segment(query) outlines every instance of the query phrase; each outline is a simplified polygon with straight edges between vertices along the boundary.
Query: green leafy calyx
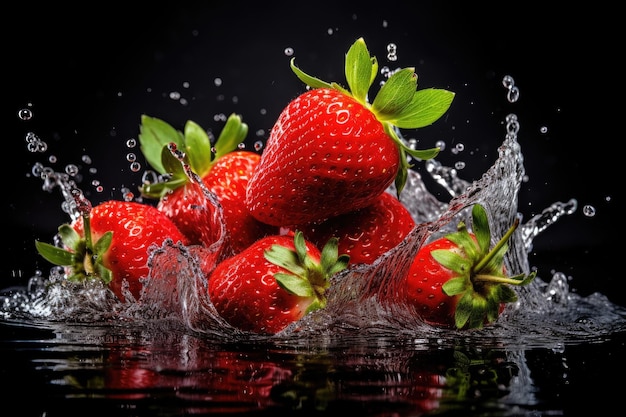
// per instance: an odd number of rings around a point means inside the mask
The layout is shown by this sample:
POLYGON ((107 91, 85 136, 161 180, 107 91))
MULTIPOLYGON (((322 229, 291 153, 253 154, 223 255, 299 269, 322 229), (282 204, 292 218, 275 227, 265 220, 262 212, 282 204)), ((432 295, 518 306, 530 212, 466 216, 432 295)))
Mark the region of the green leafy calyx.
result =
POLYGON ((517 297, 510 285, 524 286, 530 283, 537 273, 533 271, 530 275, 521 274, 513 276, 505 276, 504 257, 508 249, 508 241, 519 224, 518 218, 491 250, 491 234, 487 214, 483 206, 479 204, 475 204, 472 209, 472 233, 469 232, 464 222, 460 222, 456 232, 444 236, 456 245, 455 250, 440 249, 431 251, 433 258, 443 266, 454 272, 454 276, 443 285, 443 291, 447 296, 459 296, 455 314, 455 324, 457 328, 481 328, 486 323, 494 322, 499 315, 501 304, 517 301, 517 297))
POLYGON ((248 131, 248 126, 244 123, 239 115, 231 114, 228 118, 214 145, 206 131, 195 122, 189 121, 185 124, 184 132, 180 132, 163 120, 142 114, 139 138, 140 148, 149 165, 159 174, 164 176, 166 180, 144 185, 140 188, 142 195, 149 198, 159 199, 168 193, 186 184, 190 181, 180 161, 174 156, 170 150, 171 143, 185 155, 185 161, 198 176, 203 177, 208 173, 214 163, 223 155, 237 149, 244 140, 248 131))
POLYGON ((347 254, 338 255, 338 240, 332 237, 322 249, 319 263, 308 254, 305 239, 301 231, 295 231, 294 236, 294 250, 277 244, 273 245, 263 253, 268 261, 286 270, 288 272, 278 272, 274 276, 279 286, 292 294, 304 297, 309 297, 313 300, 307 309, 306 314, 326 306, 326 298, 325 293, 330 285, 330 278, 334 275, 347 267, 350 258, 347 254))
POLYGON ((290 62, 291 68, 298 78, 311 88, 332 88, 354 98, 371 111, 383 125, 385 132, 397 145, 399 150, 401 165, 396 177, 395 184, 399 195, 405 186, 408 170, 412 165, 408 163, 407 153, 413 157, 422 160, 433 159, 439 152, 439 148, 420 150, 411 149, 399 136, 396 129, 415 129, 430 125, 440 118, 450 107, 455 94, 447 90, 432 88, 417 90, 417 76, 412 68, 404 68, 393 73, 382 86, 371 104, 368 99, 368 93, 378 73, 378 63, 376 58, 370 55, 363 38, 359 38, 347 51, 345 63, 345 74, 349 90, 334 82, 328 83, 305 73, 295 65, 295 57, 290 62))
POLYGON ((35 240, 36 249, 42 257, 54 265, 66 267, 69 281, 80 283, 90 279, 99 279, 105 284, 109 284, 113 278, 113 274, 111 270, 104 266, 105 255, 112 243, 113 235, 111 231, 104 234, 94 243, 91 238, 90 218, 87 213, 83 218, 85 237, 81 237, 69 224, 63 224, 58 229, 61 240, 66 249, 47 243, 35 240))

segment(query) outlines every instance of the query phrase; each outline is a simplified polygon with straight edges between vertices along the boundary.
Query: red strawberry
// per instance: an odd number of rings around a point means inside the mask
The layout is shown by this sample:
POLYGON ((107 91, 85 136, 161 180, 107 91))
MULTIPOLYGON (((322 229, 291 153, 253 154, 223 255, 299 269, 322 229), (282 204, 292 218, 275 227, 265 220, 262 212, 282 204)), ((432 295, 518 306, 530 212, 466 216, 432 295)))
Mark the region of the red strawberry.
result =
POLYGON ((351 92, 335 83, 327 83, 304 73, 291 63, 292 69, 301 80, 313 89, 302 94, 287 105, 272 128, 258 168, 248 184, 246 203, 252 215, 262 222, 278 226, 293 226, 321 220, 368 206, 395 180, 399 194, 403 190, 409 166, 406 153, 420 159, 428 159, 437 155, 439 148, 421 151, 410 149, 398 135, 396 128, 419 128, 430 124, 442 116, 452 103, 454 94, 446 90, 430 89, 416 91, 417 78, 412 67, 396 71, 383 85, 372 104, 368 103, 368 91, 377 74, 378 64, 375 58, 371 57, 362 37, 354 43, 346 55, 345 73, 351 92))
POLYGON ((330 218, 320 223, 315 223, 301 227, 305 237, 319 246, 333 237, 338 238, 338 251, 350 256, 350 263, 364 263, 371 264, 381 255, 399 244, 415 226, 415 221, 408 210, 397 197, 385 191, 370 205, 361 209, 330 218))
POLYGON ((249 178, 259 163, 260 155, 251 151, 237 150, 249 130, 246 124, 241 122, 241 118, 233 114, 228 119, 214 146, 206 132, 191 120, 186 123, 184 133, 180 133, 164 121, 146 116, 142 117, 141 133, 139 137, 144 155, 152 167, 165 178, 165 180, 142 186, 142 196, 160 199, 157 208, 168 216, 189 239, 191 244, 200 244, 209 246, 219 238, 219 226, 216 222, 214 214, 201 188, 190 179, 179 159, 172 154, 173 148, 178 149, 181 158, 197 176, 201 178, 207 189, 215 194, 223 209, 223 221, 229 234, 229 241, 232 251, 237 252, 262 236, 278 231, 263 224, 250 215, 244 204, 245 192, 249 178))
POLYGON ((435 240, 420 248, 405 278, 407 302, 413 305, 424 321, 437 326, 463 328, 480 328, 497 320, 505 304, 517 300, 516 293, 506 284, 517 285, 526 285, 534 279, 535 271, 527 276, 522 274, 507 278, 503 260, 508 248, 507 242, 519 223, 519 218, 497 244, 490 251, 491 235, 487 215, 484 208, 476 203, 472 210, 472 219, 473 233, 469 232, 462 221, 458 226, 458 231, 435 240))
POLYGON ((208 286, 209 297, 219 314, 231 325, 245 331, 258 333, 275 334, 310 312, 324 307, 326 303, 325 291, 330 285, 330 277, 347 266, 348 257, 344 255, 338 256, 336 239, 332 239, 321 251, 312 243, 304 239, 302 232, 298 231, 290 234, 267 236, 258 240, 243 251, 219 263, 210 276, 208 286))
POLYGON ((59 234, 66 249, 36 241, 36 247, 41 256, 55 265, 66 266, 69 281, 81 282, 87 279, 102 279, 120 300, 125 301, 123 288, 125 280, 131 293, 135 299, 139 299, 142 287, 141 279, 148 275, 149 269, 147 264, 151 245, 161 246, 167 238, 175 242, 187 243, 187 239, 169 218, 152 206, 133 202, 110 200, 86 210, 71 224, 65 224, 59 227, 59 234))
POLYGON ((210 191, 216 194, 223 209, 223 219, 230 237, 230 245, 234 253, 238 253, 263 236, 278 233, 278 228, 261 222, 252 217, 244 203, 248 181, 259 164, 261 156, 254 152, 241 150, 230 152, 222 156, 215 161, 206 175, 202 179, 210 191))

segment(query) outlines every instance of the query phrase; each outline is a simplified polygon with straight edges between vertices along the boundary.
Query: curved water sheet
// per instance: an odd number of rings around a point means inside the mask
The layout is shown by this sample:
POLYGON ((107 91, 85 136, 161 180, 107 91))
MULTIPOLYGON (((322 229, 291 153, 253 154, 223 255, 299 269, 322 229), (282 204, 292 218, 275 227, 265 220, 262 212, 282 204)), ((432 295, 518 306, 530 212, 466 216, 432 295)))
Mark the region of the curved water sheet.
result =
MULTIPOLYGON (((217 338, 222 341, 255 341, 267 339, 287 343, 340 343, 356 336, 382 340, 389 338, 417 343, 454 344, 459 338, 476 342, 483 346, 550 347, 571 343, 601 340, 609 335, 626 330, 626 308, 613 304, 602 294, 596 293, 586 297, 570 292, 566 276, 558 271, 551 276, 539 276, 528 286, 516 288, 518 302, 508 305, 496 324, 478 330, 458 331, 434 328, 420 321, 416 313, 400 302, 402 289, 398 284, 400 277, 408 270, 412 258, 423 243, 453 230, 461 219, 470 225, 471 206, 479 202, 487 209, 494 243, 501 237, 518 215, 518 192, 524 176, 523 156, 517 138, 518 124, 513 114, 507 120, 507 133, 493 165, 479 180, 469 183, 457 178, 454 170, 440 165, 437 161, 426 161, 429 174, 450 192, 450 202, 441 202, 427 190, 419 173, 411 171, 401 197, 418 224, 402 243, 368 266, 353 266, 334 277, 326 309, 310 314, 273 337, 238 331, 220 319, 208 297, 206 275, 220 259, 221 237, 212 248, 187 247, 169 242, 154 250, 150 259, 151 271, 145 282, 144 292, 138 302, 120 303, 100 284, 93 282, 82 285, 70 284, 59 269, 53 270, 49 277, 39 276, 33 278, 27 291, 10 292, 2 297, 2 312, 6 320, 42 319, 51 321, 108 323, 137 322, 142 326, 175 326, 208 338, 217 338)), ((505 261, 507 270, 513 274, 530 273, 528 255, 533 241, 549 224, 576 210, 576 200, 555 203, 541 214, 522 223, 509 242, 509 251, 505 261)), ((387 191, 395 193, 393 186, 387 191)))

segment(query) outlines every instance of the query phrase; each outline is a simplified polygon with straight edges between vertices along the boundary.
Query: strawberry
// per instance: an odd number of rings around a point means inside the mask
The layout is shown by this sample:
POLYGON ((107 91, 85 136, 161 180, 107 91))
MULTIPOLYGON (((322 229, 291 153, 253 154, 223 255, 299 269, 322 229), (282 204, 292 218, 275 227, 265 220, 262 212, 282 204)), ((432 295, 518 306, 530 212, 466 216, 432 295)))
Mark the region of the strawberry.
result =
POLYGON ((308 75, 296 67, 292 58, 291 67, 297 77, 312 89, 298 96, 285 107, 272 128, 258 167, 248 184, 246 203, 252 215, 262 222, 278 226, 293 226, 322 220, 368 206, 395 181, 399 195, 404 187, 410 165, 405 154, 421 159, 429 159, 438 155, 439 149, 413 150, 406 145, 397 133, 398 128, 419 128, 430 124, 442 116, 451 104, 454 94, 442 89, 427 89, 416 91, 417 77, 413 68, 402 69, 394 73, 384 84, 371 104, 367 101, 369 89, 377 75, 378 65, 376 58, 370 56, 364 40, 360 38, 351 47, 346 56, 345 72, 350 91, 334 83, 328 83, 308 75))
POLYGON ((80 216, 70 224, 64 224, 59 227, 59 232, 64 248, 38 241, 35 242, 39 254, 53 264, 66 267, 69 281, 82 282, 88 279, 101 279, 122 302, 126 299, 124 288, 126 282, 131 295, 138 301, 142 288, 141 279, 148 275, 149 269, 147 264, 150 253, 150 248, 154 245, 161 246, 166 239, 187 244, 187 239, 167 216, 152 206, 135 202, 110 200, 93 207, 87 203, 80 216))
POLYGON ((369 206, 347 213, 330 218, 320 223, 312 223, 300 228, 306 237, 320 247, 332 237, 338 238, 338 252, 350 255, 350 262, 354 264, 359 263, 371 264, 381 255, 399 244, 414 227, 415 222, 411 214, 398 198, 388 192, 384 192, 369 206))
POLYGON ((534 279, 535 271, 527 276, 523 274, 507 277, 503 260, 508 248, 507 241, 519 224, 519 218, 490 251, 491 235, 486 211, 481 205, 477 204, 472 207, 472 220, 473 232, 469 232, 464 222, 460 222, 457 231, 435 240, 421 247, 415 257, 404 280, 407 302, 415 308, 425 322, 438 326, 462 328, 480 328, 495 321, 507 303, 517 301, 517 296, 509 285, 526 285, 534 279))
POLYGON ((219 226, 216 222, 209 202, 202 191, 202 186, 194 184, 184 166, 186 164, 201 179, 204 186, 215 195, 222 208, 223 221, 229 236, 230 248, 236 253, 260 237, 278 231, 256 220, 247 210, 244 203, 247 182, 260 161, 260 155, 254 152, 238 149, 249 129, 239 116, 231 114, 213 147, 207 132, 191 120, 187 122, 183 133, 177 131, 170 125, 159 119, 142 116, 141 132, 139 137, 144 155, 149 163, 166 180, 147 184, 142 187, 142 196, 159 199, 157 208, 168 216, 189 239, 190 243, 209 246, 219 238, 219 226), (172 154, 179 150, 184 164, 172 154))
POLYGON ((263 237, 238 254, 226 259, 217 265, 209 277, 208 286, 209 298, 219 314, 234 327, 255 333, 274 334, 311 312, 324 307, 326 303, 325 291, 330 287, 330 277, 347 266, 348 256, 338 255, 336 239, 331 239, 321 251, 312 243, 306 240, 301 231, 290 233, 263 237))

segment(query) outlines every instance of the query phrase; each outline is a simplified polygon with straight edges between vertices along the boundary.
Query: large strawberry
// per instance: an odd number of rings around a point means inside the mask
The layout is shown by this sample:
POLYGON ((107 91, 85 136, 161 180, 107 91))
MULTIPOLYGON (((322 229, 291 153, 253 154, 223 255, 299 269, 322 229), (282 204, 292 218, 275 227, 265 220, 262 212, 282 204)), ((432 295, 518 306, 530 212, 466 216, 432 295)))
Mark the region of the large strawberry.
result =
POLYGON ((437 326, 463 328, 480 328, 495 321, 507 303, 517 301, 517 296, 509 285, 526 285, 534 279, 535 271, 528 275, 521 274, 507 278, 503 260, 508 248, 507 241, 519 224, 519 218, 491 250, 491 235, 486 211, 481 205, 475 204, 472 209, 472 232, 468 231, 464 222, 460 222, 457 231, 435 240, 420 248, 410 267, 404 283, 408 303, 413 306, 424 321, 437 326))
POLYGON ((185 126, 184 133, 179 132, 169 124, 159 119, 143 116, 140 135, 141 149, 150 165, 162 176, 163 180, 142 185, 142 195, 151 198, 159 199, 157 208, 171 218, 183 233, 188 237, 191 244, 211 245, 219 237, 215 217, 201 187, 192 181, 180 160, 173 155, 173 148, 180 152, 182 158, 210 191, 214 193, 223 209, 223 218, 229 237, 230 247, 234 252, 238 252, 260 237, 275 232, 276 229, 260 222, 250 215, 244 203, 246 189, 248 181, 260 161, 260 155, 255 152, 239 149, 249 129, 238 115, 231 114, 214 145, 206 132, 194 122, 188 121, 185 126))
POLYGON ((292 59, 291 67, 297 76, 312 89, 298 96, 283 109, 271 131, 259 166, 248 184, 246 203, 253 216, 263 222, 279 226, 293 226, 321 220, 370 205, 394 180, 399 194, 403 189, 410 166, 406 154, 421 159, 430 159, 437 155, 439 149, 411 150, 398 135, 397 128, 413 129, 431 124, 445 113, 451 104, 454 94, 446 90, 430 88, 416 91, 417 77, 413 68, 402 69, 396 72, 384 83, 372 103, 368 103, 368 92, 378 72, 378 61, 370 55, 363 38, 359 38, 351 47, 346 56, 345 73, 349 89, 311 77, 297 68, 292 59))
POLYGON ((208 288, 209 298, 219 314, 231 325, 242 330, 265 334, 275 334, 312 311, 322 308, 326 305, 326 291, 330 285, 330 277, 347 266, 348 256, 338 254, 336 239, 331 239, 321 251, 312 243, 306 240, 300 230, 293 233, 267 236, 258 240, 243 251, 219 263, 209 277, 208 288))
POLYGON ((59 227, 59 232, 64 248, 38 241, 35 242, 39 254, 53 264, 66 267, 69 281, 80 282, 89 279, 101 279, 122 302, 126 299, 124 289, 125 281, 128 285, 128 289, 135 299, 139 299, 143 285, 141 279, 148 275, 149 269, 147 264, 151 246, 161 246, 166 239, 187 244, 187 239, 167 216, 152 206, 135 202, 109 200, 92 207, 88 205, 80 217, 70 224, 64 224, 59 227))
POLYGON ((300 227, 306 238, 312 241, 320 247, 332 237, 338 238, 338 249, 340 253, 349 255, 351 264, 362 263, 371 264, 383 254, 400 243, 415 226, 415 222, 411 214, 398 198, 392 194, 384 192, 369 206, 347 213, 333 217, 319 223, 313 223, 300 227))

